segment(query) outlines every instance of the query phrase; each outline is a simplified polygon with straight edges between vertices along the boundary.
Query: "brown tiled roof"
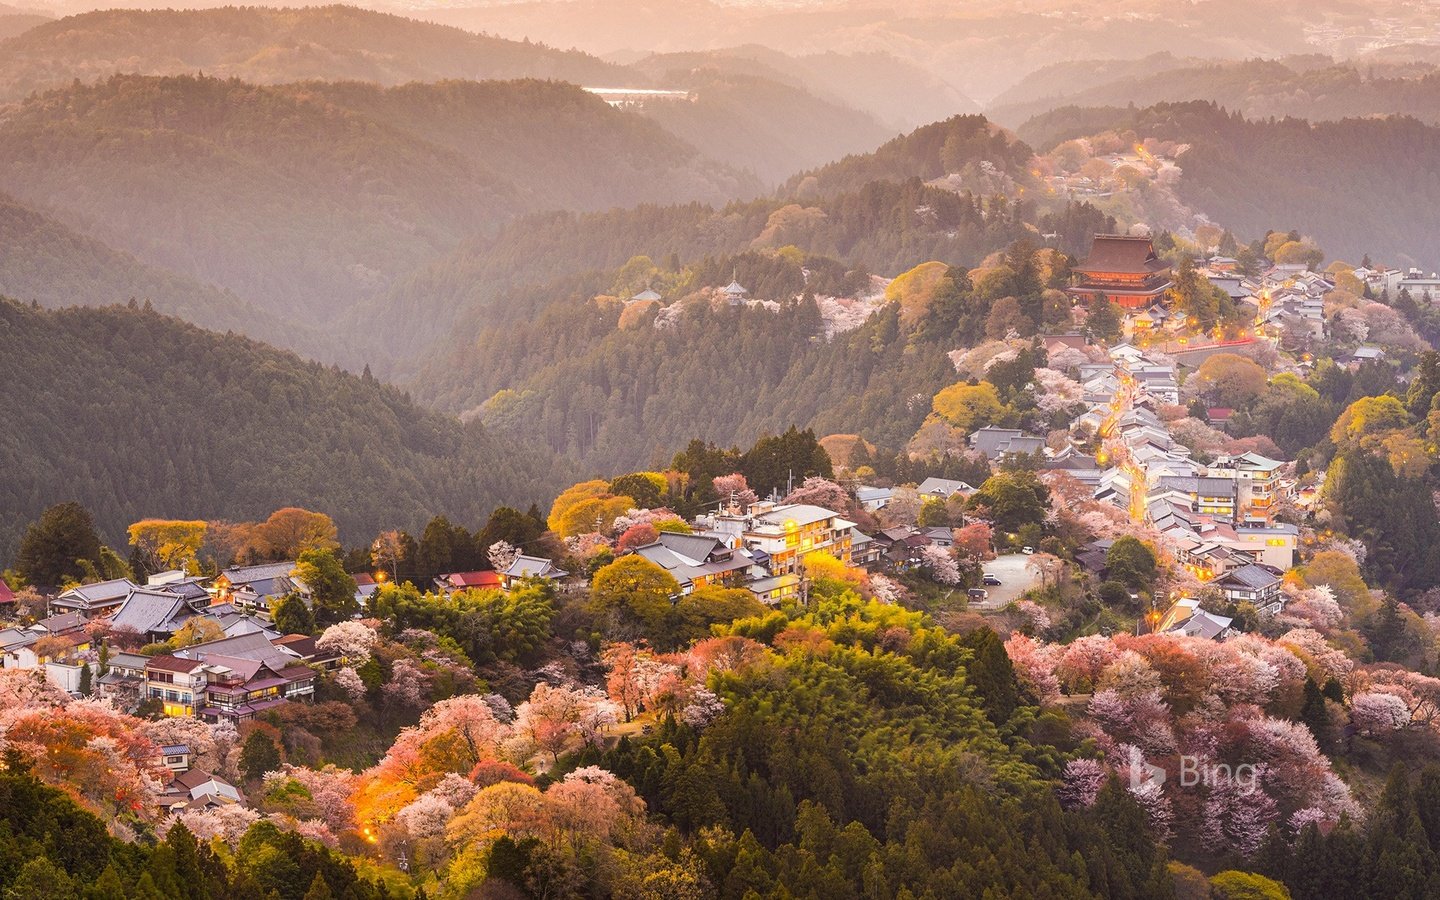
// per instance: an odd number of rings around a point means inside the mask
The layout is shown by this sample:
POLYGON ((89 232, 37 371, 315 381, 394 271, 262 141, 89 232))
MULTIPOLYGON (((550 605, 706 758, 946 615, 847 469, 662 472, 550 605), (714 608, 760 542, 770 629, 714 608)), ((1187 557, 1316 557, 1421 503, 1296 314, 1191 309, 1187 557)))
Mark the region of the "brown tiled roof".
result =
POLYGON ((199 661, 179 658, 168 654, 150 658, 146 664, 146 668, 174 672, 190 672, 204 664, 199 661))
POLYGON ((1112 235, 1096 235, 1090 253, 1076 270, 1082 272, 1149 274, 1166 271, 1170 268, 1168 264, 1158 258, 1150 238, 1112 235))

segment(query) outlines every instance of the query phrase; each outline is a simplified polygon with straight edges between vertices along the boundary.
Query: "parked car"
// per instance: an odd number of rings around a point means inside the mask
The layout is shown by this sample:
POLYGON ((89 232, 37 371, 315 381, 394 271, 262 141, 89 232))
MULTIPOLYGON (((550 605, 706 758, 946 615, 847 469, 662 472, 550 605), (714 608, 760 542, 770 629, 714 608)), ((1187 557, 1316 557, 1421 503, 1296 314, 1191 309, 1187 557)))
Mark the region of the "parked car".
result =
POLYGON ((988 592, 979 588, 970 588, 967 593, 970 600, 982 601, 988 598, 988 592))
POLYGON ((1002 584, 1002 581, 995 575, 991 573, 985 573, 982 578, 982 584, 989 586, 998 586, 1002 584))
POLYGON ((1021 552, 1026 555, 1033 555, 1035 551, 1033 547, 1029 546, 1023 546, 1021 552))

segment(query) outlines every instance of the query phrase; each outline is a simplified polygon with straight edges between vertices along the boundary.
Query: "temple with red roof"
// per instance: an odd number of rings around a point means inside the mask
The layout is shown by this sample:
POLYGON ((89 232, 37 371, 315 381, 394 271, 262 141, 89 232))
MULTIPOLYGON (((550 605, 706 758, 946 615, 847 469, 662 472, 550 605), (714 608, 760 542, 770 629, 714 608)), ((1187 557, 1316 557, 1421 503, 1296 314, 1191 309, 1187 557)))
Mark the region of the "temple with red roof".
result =
POLYGON ((1141 309, 1154 305, 1172 285, 1170 265, 1158 257, 1151 238, 1142 236, 1096 235, 1089 255, 1073 269, 1075 283, 1067 289, 1072 296, 1087 304, 1099 293, 1125 309, 1141 309))

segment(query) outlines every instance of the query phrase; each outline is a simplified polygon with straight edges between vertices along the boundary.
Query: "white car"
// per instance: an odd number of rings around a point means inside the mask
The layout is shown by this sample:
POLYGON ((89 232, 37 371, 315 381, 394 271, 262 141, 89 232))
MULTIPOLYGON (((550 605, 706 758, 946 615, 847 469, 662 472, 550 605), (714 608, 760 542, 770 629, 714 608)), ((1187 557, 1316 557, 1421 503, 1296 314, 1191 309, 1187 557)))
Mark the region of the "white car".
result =
POLYGON ((1033 547, 1028 546, 1024 546, 1021 550, 1022 553, 1026 555, 1033 555, 1035 551, 1033 547))

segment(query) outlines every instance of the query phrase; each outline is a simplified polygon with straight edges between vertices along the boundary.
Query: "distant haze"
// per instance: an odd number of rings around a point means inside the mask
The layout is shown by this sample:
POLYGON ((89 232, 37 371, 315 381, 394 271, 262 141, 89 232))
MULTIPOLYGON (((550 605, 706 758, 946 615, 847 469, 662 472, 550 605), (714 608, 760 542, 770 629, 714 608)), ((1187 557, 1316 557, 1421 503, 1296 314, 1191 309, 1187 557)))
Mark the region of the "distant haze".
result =
MULTIPOLYGON (((756 43, 790 55, 883 53, 920 67, 965 96, 985 104, 1037 69, 1058 62, 1088 59, 1137 59, 1163 50, 1179 56, 1237 60, 1319 52, 1339 59, 1391 51, 1401 55, 1440 46, 1440 10, 1385 0, 1361 5, 1336 2, 1213 0, 1181 4, 1160 0, 1096 3, 1013 0, 996 3, 964 2, 855 3, 837 2, 712 2, 708 0, 535 0, 511 3, 399 1, 363 5, 514 39, 526 39, 601 55, 622 54, 628 63, 649 53, 711 50, 756 43)), ((118 0, 101 4, 68 0, 35 0, 0 6, 0 15, 22 11, 64 16, 97 8, 164 8, 167 4, 118 0)), ((195 0, 184 5, 197 8, 223 6, 218 0, 195 0)), ((282 5, 309 6, 303 0, 282 5)))

